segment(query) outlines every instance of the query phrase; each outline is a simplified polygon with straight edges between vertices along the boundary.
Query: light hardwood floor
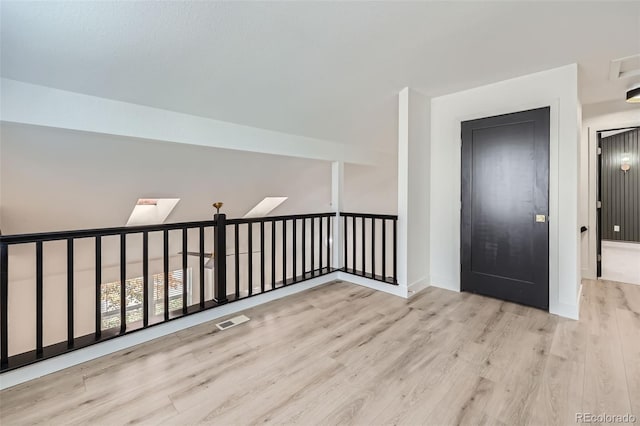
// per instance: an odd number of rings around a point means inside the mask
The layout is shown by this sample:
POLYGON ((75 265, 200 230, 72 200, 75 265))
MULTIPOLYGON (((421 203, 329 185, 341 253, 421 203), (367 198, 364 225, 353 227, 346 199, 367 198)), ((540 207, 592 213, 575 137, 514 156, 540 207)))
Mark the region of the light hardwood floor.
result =
POLYGON ((563 319, 538 310, 475 295, 430 288, 408 301, 340 281, 245 311, 252 321, 220 333, 211 322, 0 392, 1 424, 115 424, 136 423, 179 425, 199 423, 226 424, 412 424, 535 425, 574 424, 576 412, 640 415, 640 286, 608 282, 584 282, 581 321, 563 319))

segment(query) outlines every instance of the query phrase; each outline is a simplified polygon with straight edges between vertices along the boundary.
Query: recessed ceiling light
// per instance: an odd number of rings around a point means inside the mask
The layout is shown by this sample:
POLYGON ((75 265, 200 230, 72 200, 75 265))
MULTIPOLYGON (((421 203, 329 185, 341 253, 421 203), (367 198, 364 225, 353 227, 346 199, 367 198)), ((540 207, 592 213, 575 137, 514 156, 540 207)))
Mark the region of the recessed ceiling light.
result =
POLYGON ((629 103, 640 103, 640 86, 637 87, 629 90, 628 90, 626 94, 626 102, 629 103))

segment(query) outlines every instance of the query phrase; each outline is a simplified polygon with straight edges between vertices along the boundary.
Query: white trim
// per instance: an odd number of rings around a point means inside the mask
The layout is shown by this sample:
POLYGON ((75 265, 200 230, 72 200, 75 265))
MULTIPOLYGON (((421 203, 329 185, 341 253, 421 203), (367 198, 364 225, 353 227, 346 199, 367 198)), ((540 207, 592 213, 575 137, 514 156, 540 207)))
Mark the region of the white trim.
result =
POLYGON ((451 280, 447 277, 432 276, 431 286, 448 290, 457 292, 461 292, 461 286, 460 282, 455 282, 451 280))
MULTIPOLYGON (((504 106, 500 108, 479 111, 456 118, 456 135, 460 134, 462 122, 477 119, 515 112, 547 107, 550 107, 549 171, 549 255, 548 259, 549 275, 549 297, 550 313, 552 304, 555 310, 560 304, 559 283, 559 270, 558 257, 560 240, 559 235, 559 193, 558 189, 559 173, 559 154, 558 150, 560 138, 559 112, 560 107, 558 98, 549 98, 520 104, 516 106, 504 106)), ((458 283, 442 281, 432 285, 447 289, 457 291, 461 291, 461 282, 460 269, 458 268, 458 283)), ((457 218, 458 230, 461 223, 461 212, 459 208, 454 208, 454 214, 457 218)), ((460 164, 461 158, 461 147, 455 151, 457 153, 456 164, 460 164)), ((457 250, 458 263, 462 264, 459 252, 457 250)), ((459 248, 461 243, 460 238, 457 238, 459 248)), ((462 191, 459 184, 456 191, 462 191)), ((459 202, 457 197, 455 201, 457 207, 459 202)))
POLYGON ((326 275, 260 295, 178 319, 127 335, 80 349, 30 365, 0 374, 0 389, 6 389, 15 385, 101 357, 181 330, 241 311, 321 285, 340 279, 339 273, 335 272, 326 275))
POLYGON ((397 225, 397 280, 400 286, 404 287, 406 292, 408 284, 408 241, 409 237, 408 230, 409 200, 409 92, 409 88, 406 87, 399 92, 398 97, 399 106, 398 111, 398 172, 397 212, 398 216, 397 225))
MULTIPOLYGON (((597 150, 597 132, 615 128, 627 128, 640 126, 640 115, 638 120, 613 120, 605 125, 587 126, 588 162, 588 204, 587 208, 588 224, 588 234, 587 263, 586 267, 587 273, 583 274, 583 278, 596 279, 597 273, 597 178, 598 157, 597 150)), ((590 121, 598 116, 585 119, 583 121, 590 121)))
POLYGON ((412 283, 408 286, 408 290, 407 294, 409 298, 414 296, 418 293, 427 288, 430 287, 430 282, 429 277, 423 277, 423 278, 416 281, 412 283))
POLYGON ((587 267, 582 267, 581 270, 581 277, 584 279, 596 279, 596 277, 595 276, 591 276, 591 272, 589 268, 587 267))
POLYGON ((581 283, 579 289, 577 299, 577 304, 573 305, 563 303, 559 303, 553 306, 553 310, 550 305, 549 313, 563 317, 575 320, 579 320, 579 314, 583 287, 581 283))
POLYGON ((380 291, 400 297, 407 298, 407 288, 399 285, 392 285, 373 280, 363 277, 339 271, 338 274, 338 279, 347 282, 380 291))
POLYGON ((634 251, 640 251, 640 243, 636 242, 625 241, 621 241, 603 240, 601 245, 604 247, 617 248, 621 248, 634 251))

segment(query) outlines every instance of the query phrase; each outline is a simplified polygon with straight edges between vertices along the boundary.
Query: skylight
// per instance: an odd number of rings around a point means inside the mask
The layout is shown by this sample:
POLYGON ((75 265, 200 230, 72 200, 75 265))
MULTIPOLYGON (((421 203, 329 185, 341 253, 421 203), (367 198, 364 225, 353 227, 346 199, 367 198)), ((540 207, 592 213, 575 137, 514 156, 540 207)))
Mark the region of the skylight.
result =
POLYGON ((127 222, 126 226, 136 226, 145 225, 162 224, 181 199, 158 199, 140 198, 137 202, 127 222))
POLYGON ((289 198, 287 197, 266 197, 247 213, 243 218, 263 217, 267 215, 277 207, 289 198))

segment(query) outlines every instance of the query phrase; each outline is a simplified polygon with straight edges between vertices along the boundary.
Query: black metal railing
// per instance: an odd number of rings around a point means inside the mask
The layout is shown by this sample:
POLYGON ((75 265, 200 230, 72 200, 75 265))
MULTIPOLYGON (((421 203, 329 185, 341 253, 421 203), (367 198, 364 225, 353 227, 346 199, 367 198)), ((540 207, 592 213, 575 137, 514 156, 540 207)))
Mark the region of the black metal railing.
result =
POLYGON ((205 275, 200 273, 200 299, 197 305, 188 306, 186 288, 183 284, 182 307, 171 312, 169 308, 169 231, 182 232, 182 261, 183 277, 187 276, 187 236, 190 231, 195 231, 200 246, 199 257, 200 271, 204 269, 205 254, 204 249, 205 229, 217 228, 217 221, 207 221, 145 226, 108 228, 32 234, 0 236, 0 371, 8 370, 137 330, 211 307, 215 302, 206 300, 204 289, 205 275), (149 314, 149 285, 143 285, 141 289, 141 319, 133 322, 127 320, 128 309, 127 304, 127 240, 139 234, 142 238, 142 268, 143 282, 149 284, 149 235, 153 233, 159 233, 162 237, 163 267, 164 279, 163 304, 164 308, 161 316, 149 314), (21 250, 20 255, 28 257, 29 247, 33 247, 35 255, 35 276, 33 280, 14 280, 26 284, 35 280, 35 341, 31 350, 9 355, 10 338, 25 334, 26 324, 10 324, 10 309, 31 310, 29 306, 9 306, 10 249, 21 250), (66 251, 66 305, 58 309, 47 303, 48 316, 64 315, 61 311, 66 310, 66 339, 45 345, 45 305, 44 301, 45 279, 44 267, 46 246, 62 243, 66 246, 62 251, 58 245, 53 252, 54 257, 66 251), (103 315, 102 302, 104 245, 108 238, 110 248, 119 247, 119 261, 117 265, 120 287, 119 327, 103 329, 102 324, 103 315), (75 261, 76 247, 81 242, 86 253, 88 240, 93 240, 93 283, 78 283, 76 278, 77 272, 75 261), (93 332, 77 336, 75 331, 78 306, 93 302, 93 332), (93 286, 94 301, 80 300, 76 303, 76 293, 80 284, 93 286))
POLYGON ((344 239, 343 251, 344 257, 344 265, 342 271, 355 275, 391 284, 397 285, 397 216, 389 215, 358 213, 339 213, 343 219, 344 239))
POLYGON ((221 274, 234 283, 233 298, 237 299, 263 293, 330 273, 334 270, 331 259, 332 251, 331 231, 335 217, 334 213, 313 214, 234 219, 226 220, 227 227, 233 229, 234 252, 241 255, 234 256, 233 269, 230 277, 220 271, 221 274), (247 254, 247 262, 242 261, 242 254, 247 254), (243 251, 243 241, 246 245, 246 252, 243 251), (253 247, 259 247, 256 252, 253 247))
MULTIPOLYGON (((0 236, 0 371, 6 371, 178 318, 328 274, 336 270, 333 262, 336 213, 323 213, 257 218, 229 219, 222 213, 208 221, 0 236), (9 295, 24 286, 36 284, 34 295, 15 303, 9 304, 9 295), (63 270, 55 281, 47 263, 48 257, 63 270), (25 313, 34 311, 35 320, 24 321, 25 313), (54 288, 64 297, 50 298, 54 288), (66 330, 62 338, 61 323, 66 317, 66 330), (47 320, 57 318, 56 330, 47 320), (150 277, 154 279, 154 290, 150 291, 150 277)), ((344 272, 358 275, 396 285, 396 216, 347 213, 341 213, 344 226, 344 272)))

